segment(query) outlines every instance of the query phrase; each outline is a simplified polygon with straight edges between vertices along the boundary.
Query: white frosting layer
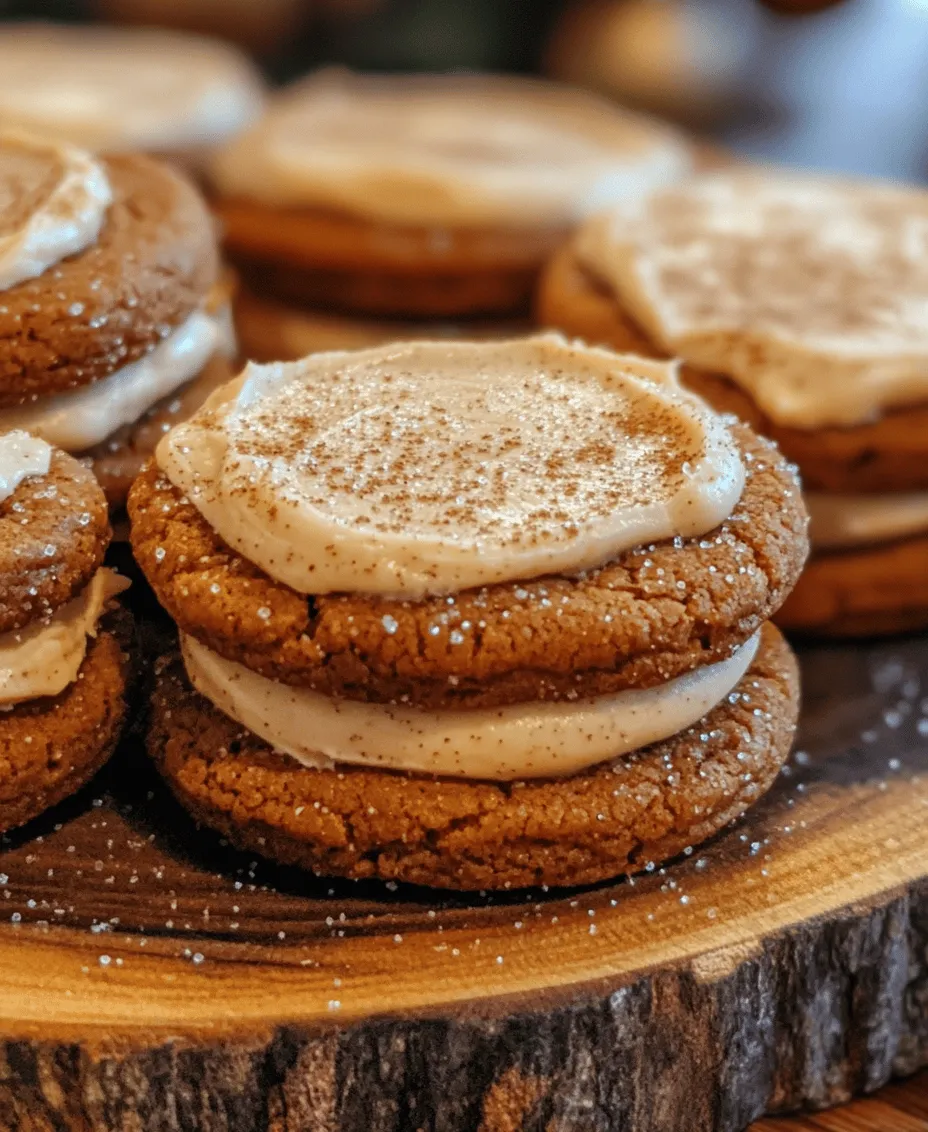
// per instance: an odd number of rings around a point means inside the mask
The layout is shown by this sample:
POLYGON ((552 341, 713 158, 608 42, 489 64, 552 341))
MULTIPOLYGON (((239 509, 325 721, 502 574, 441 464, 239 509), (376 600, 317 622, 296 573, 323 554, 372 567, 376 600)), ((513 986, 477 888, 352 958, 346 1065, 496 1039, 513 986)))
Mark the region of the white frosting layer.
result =
POLYGON ((529 703, 497 708, 438 712, 333 699, 310 690, 280 684, 219 656, 184 634, 181 645, 187 673, 194 687, 220 710, 302 765, 317 768, 339 763, 363 764, 383 769, 478 779, 510 780, 569 775, 672 736, 697 722, 737 686, 756 654, 760 638, 756 635, 728 660, 697 669, 663 685, 644 690, 632 689, 607 697, 563 703, 529 703))
POLYGON ((37 277, 66 257, 81 251, 95 242, 113 198, 105 169, 88 154, 75 148, 12 131, 0 132, 0 290, 6 290, 23 281, 37 277))
POLYGON ((226 195, 241 195, 278 207, 326 206, 392 224, 447 225, 564 226, 608 202, 640 194, 684 175, 691 166, 690 149, 678 134, 655 121, 629 114, 590 94, 553 84, 487 76, 377 77, 325 71, 281 95, 263 120, 219 155, 212 171, 219 187, 226 195))
POLYGON ((0 28, 0 120, 95 150, 174 150, 213 144, 226 139, 258 117, 263 103, 263 87, 254 67, 236 50, 215 40, 163 31, 28 24, 0 28))
POLYGON ((817 492, 805 492, 804 497, 810 516, 810 536, 813 547, 820 549, 851 547, 869 544, 880 544, 923 533, 928 533, 928 492, 885 494, 862 494, 858 495, 817 492))
POLYGON ((729 375, 743 387, 771 419, 782 425, 809 429, 865 423, 889 407, 928 399, 928 194, 922 190, 771 173, 733 172, 697 178, 594 221, 581 234, 577 250, 583 262, 616 291, 622 305, 662 347, 697 367, 729 375))
POLYGON ((9 708, 19 703, 41 697, 57 695, 75 681, 86 654, 87 636, 95 636, 97 624, 108 600, 127 588, 128 581, 106 568, 101 568, 81 594, 57 610, 50 619, 36 622, 22 629, 0 634, 0 708, 9 708))
POLYGON ((0 502, 11 496, 25 479, 31 476, 38 476, 48 474, 52 452, 50 446, 44 441, 20 430, 16 430, 0 435, 0 502))
POLYGON ((299 362, 250 367, 188 421, 171 431, 157 448, 157 462, 227 543, 279 581, 302 593, 363 592, 415 597, 548 573, 575 573, 601 565, 626 549, 658 540, 703 534, 728 517, 743 489, 744 474, 738 450, 721 418, 677 386, 675 366, 568 343, 555 334, 504 342, 407 342, 356 352, 317 354, 299 362))
POLYGON ((228 312, 222 311, 214 315, 198 310, 148 354, 101 380, 71 392, 40 398, 22 406, 0 409, 0 429, 21 428, 36 434, 54 445, 71 452, 80 452, 97 444, 125 425, 135 422, 153 405, 193 378, 217 350, 228 350, 230 329, 228 312))

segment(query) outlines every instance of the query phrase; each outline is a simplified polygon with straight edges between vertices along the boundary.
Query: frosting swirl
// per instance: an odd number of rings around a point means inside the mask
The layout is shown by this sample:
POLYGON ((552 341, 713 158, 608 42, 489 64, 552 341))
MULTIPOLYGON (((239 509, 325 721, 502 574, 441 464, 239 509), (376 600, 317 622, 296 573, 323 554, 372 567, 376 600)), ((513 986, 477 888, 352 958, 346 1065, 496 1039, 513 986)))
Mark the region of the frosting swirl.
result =
POLYGON ((553 334, 505 342, 475 343, 415 342, 359 351, 313 355, 299 362, 250 367, 158 445, 157 458, 162 469, 227 543, 274 578, 301 593, 360 592, 412 598, 551 573, 576 573, 602 565, 626 549, 658 540, 706 533, 729 515, 743 489, 744 473, 737 447, 722 419, 677 386, 675 366, 575 345, 553 334))

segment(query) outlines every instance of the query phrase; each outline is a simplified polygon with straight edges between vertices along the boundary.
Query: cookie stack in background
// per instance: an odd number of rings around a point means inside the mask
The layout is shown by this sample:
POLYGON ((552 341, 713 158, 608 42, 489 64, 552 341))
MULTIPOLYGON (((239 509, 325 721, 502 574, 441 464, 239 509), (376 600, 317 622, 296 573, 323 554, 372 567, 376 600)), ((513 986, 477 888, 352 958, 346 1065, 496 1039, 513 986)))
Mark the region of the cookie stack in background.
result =
POLYGON ((130 483, 169 425, 197 407, 211 390, 229 378, 234 339, 229 312, 229 284, 223 279, 212 219, 198 190, 170 167, 141 156, 96 157, 70 145, 12 132, 0 133, 0 185, 4 206, 4 228, 0 242, 0 430, 23 429, 92 463, 115 513, 123 507, 130 483))
POLYGON ((688 173, 694 159, 690 143, 669 127, 625 112, 587 93, 552 84, 503 77, 447 76, 376 77, 322 71, 276 96, 261 122, 222 149, 211 166, 214 204, 224 224, 227 249, 245 284, 236 312, 244 355, 260 360, 297 357, 318 349, 366 345, 379 340, 511 333, 529 313, 531 295, 541 266, 582 217, 609 201, 636 195, 688 173))
POLYGON ((0 434, 0 832, 21 825, 80 788, 103 765, 115 748, 127 714, 126 694, 131 636, 130 616, 111 601, 128 583, 102 564, 110 536, 107 502, 91 471, 64 453, 21 431, 0 434))
POLYGON ((409 343, 246 369, 244 375, 166 437, 130 495, 133 549, 147 578, 180 629, 182 659, 166 657, 153 703, 149 750, 178 798, 196 817, 245 848, 326 874, 394 879, 461 889, 580 884, 650 867, 716 832, 765 793, 789 752, 798 708, 797 674, 790 650, 769 622, 796 581, 806 554, 806 516, 792 469, 745 425, 731 426, 677 384, 674 367, 543 336, 496 343, 409 343))
POLYGON ((223 41, 154 29, 123 29, 101 26, 85 27, 38 23, 0 24, 0 127, 16 127, 98 152, 143 152, 172 159, 193 170, 201 168, 211 149, 227 140, 260 116, 264 99, 264 82, 248 58, 223 41))
POLYGON ((778 620, 786 628, 819 635, 850 636, 920 629, 928 626, 928 196, 913 188, 758 171, 722 173, 697 178, 591 220, 548 266, 539 292, 538 321, 591 341, 651 356, 683 358, 682 381, 719 409, 733 412, 775 441, 800 470, 811 517, 812 560, 778 620))

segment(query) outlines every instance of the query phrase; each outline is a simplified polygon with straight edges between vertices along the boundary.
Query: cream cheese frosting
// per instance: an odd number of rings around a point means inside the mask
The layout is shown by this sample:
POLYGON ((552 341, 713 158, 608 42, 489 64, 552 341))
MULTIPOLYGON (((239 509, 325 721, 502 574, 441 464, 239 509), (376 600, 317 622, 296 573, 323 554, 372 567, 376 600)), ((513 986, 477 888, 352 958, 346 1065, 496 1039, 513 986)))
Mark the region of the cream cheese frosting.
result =
POLYGON ((359 76, 341 72, 322 72, 278 97, 263 120, 217 155, 212 174, 222 193, 248 197, 276 207, 326 207, 393 224, 452 226, 565 226, 610 201, 637 195, 686 174, 691 166, 690 148, 677 133, 657 122, 625 112, 588 93, 553 84, 485 76, 359 76))
POLYGON ((76 680, 85 656, 88 636, 95 636, 98 623, 108 600, 128 587, 128 581, 105 567, 98 570, 89 584, 79 595, 60 608, 48 619, 34 622, 22 629, 0 634, 0 711, 37 698, 57 695, 76 680))
POLYGON ((0 290, 7 290, 19 283, 39 276, 66 257, 81 251, 96 242, 113 197, 105 168, 88 154, 71 146, 37 138, 14 131, 0 131, 0 290))
POLYGON ((231 353, 234 337, 228 311, 222 310, 214 314, 201 310, 195 312, 146 355, 99 381, 76 390, 37 399, 21 406, 0 409, 0 429, 26 429, 65 451, 80 452, 99 443, 125 425, 134 423, 152 406, 195 377, 217 351, 231 353))
POLYGON ((97 151, 176 150, 222 142, 259 116, 263 103, 263 86, 254 67, 233 47, 202 37, 164 31, 17 23, 0 28, 0 120, 97 151))
POLYGON ((599 217, 580 234, 577 251, 582 263, 614 290, 623 307, 666 352, 702 369, 726 374, 739 383, 771 419, 780 425, 809 429, 865 423, 891 407, 928 399, 928 192, 914 188, 760 171, 742 171, 701 176, 599 217))
POLYGON ((189 636, 182 635, 183 660, 192 685, 221 711, 306 767, 320 768, 339 763, 362 764, 381 769, 477 779, 510 780, 566 776, 665 739, 696 723, 736 687, 756 655, 760 637, 754 636, 726 660, 694 670, 655 688, 626 690, 607 697, 561 703, 530 703, 490 709, 435 711, 334 699, 312 691, 275 682, 216 654, 189 636))
POLYGON ((50 446, 43 440, 20 430, 13 430, 0 436, 0 502, 10 497, 25 479, 32 476, 41 476, 49 473, 52 451, 50 446))
POLYGON ((315 354, 298 362, 248 366, 241 377, 211 398, 201 411, 166 435, 155 453, 160 467, 227 543, 274 578, 301 593, 361 592, 411 598, 550 573, 578 573, 601 565, 627 549, 657 540, 704 534, 729 516, 744 487, 744 471, 737 447, 722 418, 678 386, 675 366, 573 344, 555 334, 504 342, 413 342, 359 351, 315 354))
POLYGON ((849 494, 814 492, 805 492, 804 497, 810 517, 810 539, 815 549, 838 549, 873 544, 877 545, 928 532, 928 492, 919 492, 884 494, 849 494))

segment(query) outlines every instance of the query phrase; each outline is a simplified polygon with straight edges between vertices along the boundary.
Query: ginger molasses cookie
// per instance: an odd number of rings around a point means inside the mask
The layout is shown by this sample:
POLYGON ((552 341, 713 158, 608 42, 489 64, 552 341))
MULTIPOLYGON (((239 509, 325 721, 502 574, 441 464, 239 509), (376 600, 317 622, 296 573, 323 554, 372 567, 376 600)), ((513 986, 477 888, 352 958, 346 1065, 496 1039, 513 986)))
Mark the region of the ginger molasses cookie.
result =
POLYGON ((544 261, 582 217, 604 202, 639 193, 685 174, 693 161, 689 143, 665 125, 621 111, 593 95, 548 83, 488 76, 362 76, 324 71, 277 96, 262 121, 221 151, 211 166, 216 206, 224 224, 227 248, 253 292, 298 306, 376 317, 423 319, 526 315, 534 282, 544 261))
POLYGON ((128 483, 161 434, 152 428, 153 417, 167 428, 183 406, 196 407, 227 370, 233 349, 228 282, 221 278, 214 230, 204 202, 192 185, 165 166, 140 157, 97 158, 65 144, 5 132, 0 141, 0 430, 23 429, 55 446, 98 463, 112 506, 123 505, 128 483), (122 473, 116 471, 116 455, 122 455, 122 473))
POLYGON ((47 23, 13 23, 0 29, 0 127, 17 127, 97 152, 147 152, 179 159, 188 164, 200 165, 211 148, 227 140, 260 116, 264 98, 262 79, 247 57, 228 44, 204 37, 160 30, 70 26, 47 23))
POLYGON ((928 559, 928 320, 928 193, 912 188, 757 171, 719 173, 656 192, 649 200, 592 219, 551 262, 539 287, 539 320, 591 341, 656 356, 680 356, 684 383, 724 411, 734 412, 773 440, 800 468, 811 516, 812 563, 779 618, 786 627, 828 635, 884 632, 928 625, 928 592, 921 582, 928 559))
POLYGON ((797 710, 796 673, 789 651, 767 622, 794 584, 806 556, 806 517, 794 475, 773 446, 716 414, 678 386, 674 366, 577 346, 554 335, 497 343, 407 343, 248 369, 159 444, 155 465, 134 484, 128 506, 137 560, 180 631, 179 658, 167 657, 154 701, 150 751, 182 803, 236 842, 323 873, 391 878, 457 888, 584 883, 640 868, 716 831, 762 794, 787 755, 797 710))
POLYGON ((112 598, 128 584, 101 563, 110 537, 106 500, 91 471, 42 440, 17 430, 0 435, 0 769, 0 831, 21 825, 81 787, 109 757, 116 744, 127 712, 125 699, 131 624, 124 610, 112 606, 112 598))

